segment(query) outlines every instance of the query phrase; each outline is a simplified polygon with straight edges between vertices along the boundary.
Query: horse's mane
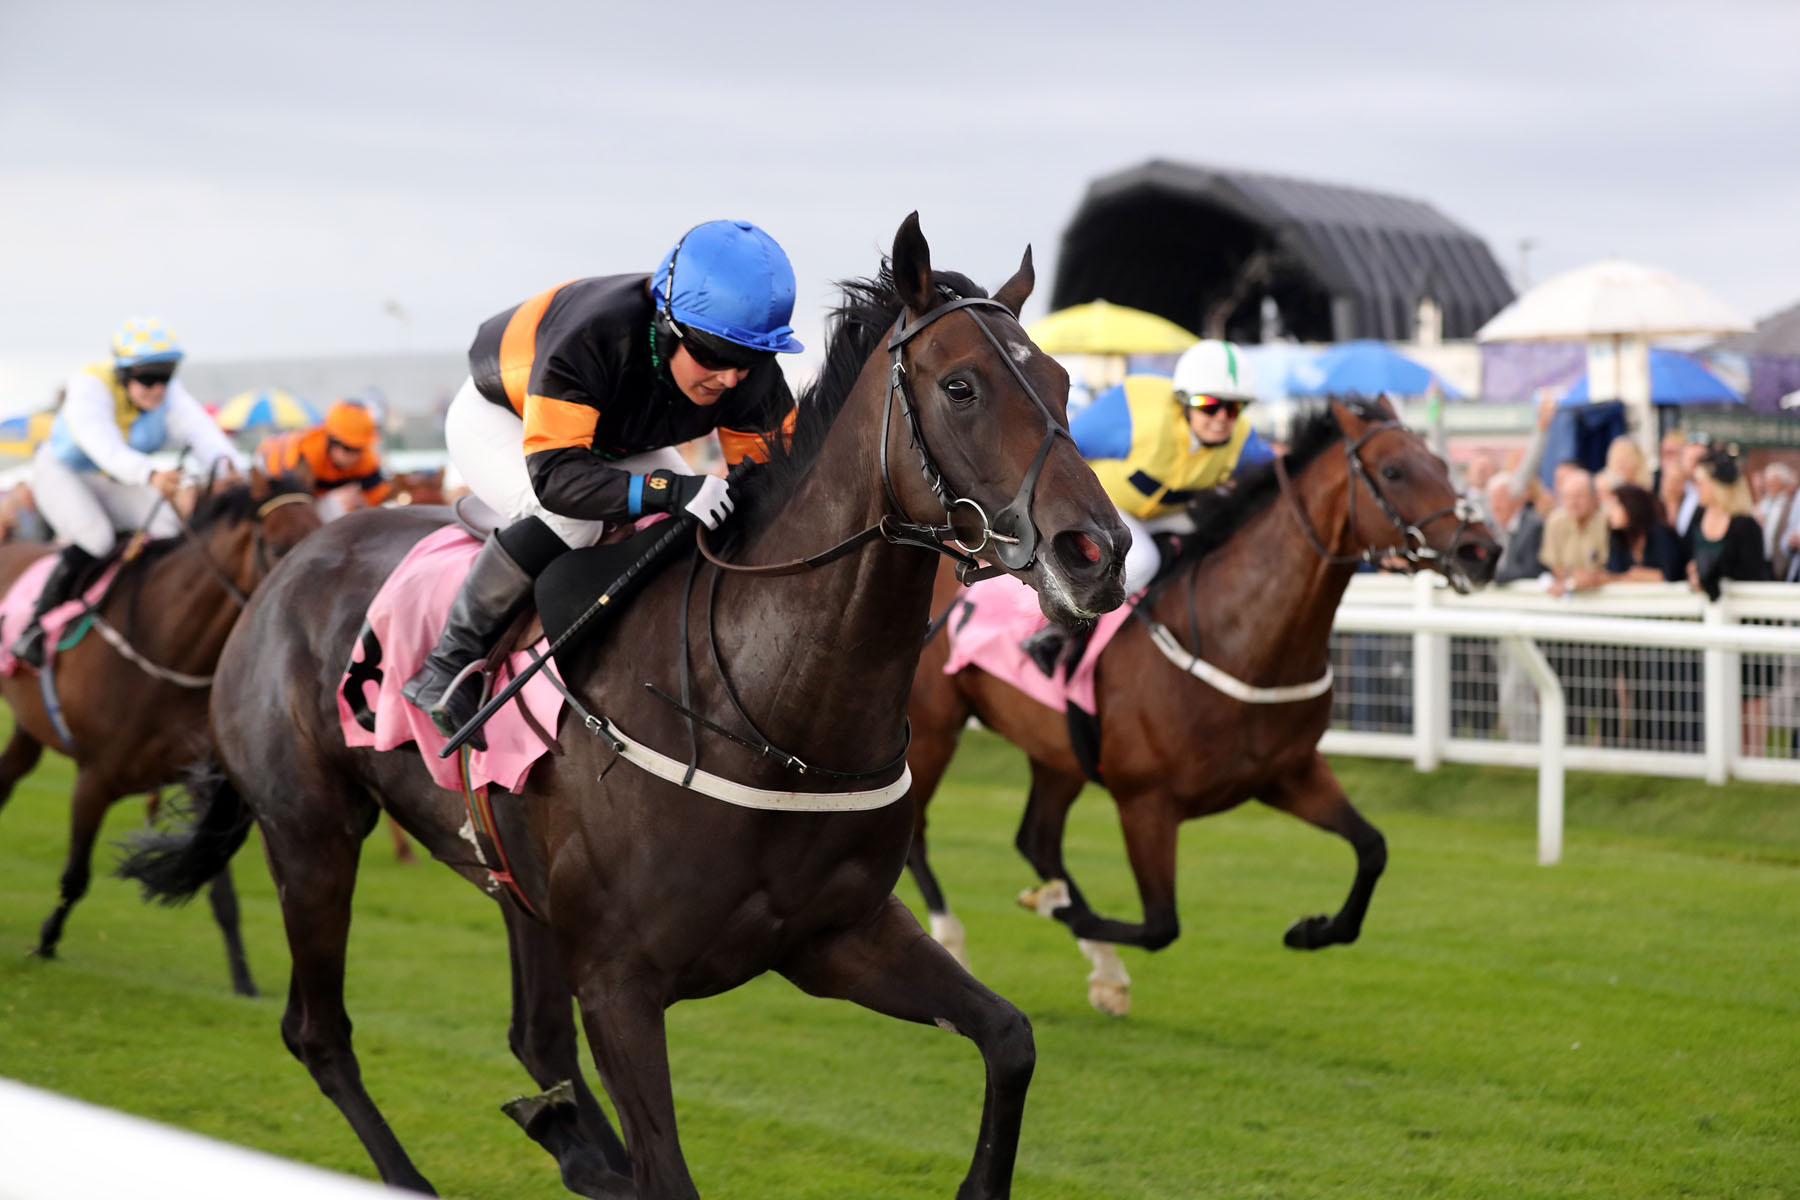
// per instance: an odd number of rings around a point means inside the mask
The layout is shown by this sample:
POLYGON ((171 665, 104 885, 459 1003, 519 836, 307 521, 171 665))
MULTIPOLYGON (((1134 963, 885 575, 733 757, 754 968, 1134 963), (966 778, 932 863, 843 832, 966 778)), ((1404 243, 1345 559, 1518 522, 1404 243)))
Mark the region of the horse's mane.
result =
MULTIPOLYGON (((251 520, 260 506, 275 495, 306 492, 306 487, 297 477, 285 474, 268 478, 268 491, 260 497, 253 497, 250 480, 239 480, 212 487, 197 499, 194 511, 187 519, 188 526, 197 534, 202 536, 218 525, 242 523, 251 520)), ((121 572, 143 570, 182 545, 187 536, 179 531, 173 536, 149 540, 139 555, 131 562, 122 565, 121 572)))
MULTIPOLYGON (((825 360, 817 375, 797 399, 795 427, 785 445, 773 438, 768 462, 741 467, 732 473, 732 489, 738 507, 723 543, 727 546, 766 526, 788 501, 812 467, 835 420, 843 408, 869 356, 888 335, 904 306, 893 277, 891 262, 884 257, 876 277, 838 281, 843 298, 829 316, 825 360)), ((987 292, 958 272, 933 271, 932 282, 943 301, 986 296, 987 292)))
MULTIPOLYGON (((1227 482, 1201 492, 1187 507, 1196 527, 1194 535, 1182 538, 1177 563, 1196 559, 1228 541, 1232 536, 1279 495, 1280 485, 1274 458, 1227 482)), ((1297 416, 1287 452, 1281 457, 1289 476, 1296 476, 1324 451, 1342 440, 1343 434, 1330 403, 1309 406, 1297 416)), ((1343 400, 1346 407, 1359 416, 1376 421, 1388 419, 1371 404, 1360 400, 1343 400)))

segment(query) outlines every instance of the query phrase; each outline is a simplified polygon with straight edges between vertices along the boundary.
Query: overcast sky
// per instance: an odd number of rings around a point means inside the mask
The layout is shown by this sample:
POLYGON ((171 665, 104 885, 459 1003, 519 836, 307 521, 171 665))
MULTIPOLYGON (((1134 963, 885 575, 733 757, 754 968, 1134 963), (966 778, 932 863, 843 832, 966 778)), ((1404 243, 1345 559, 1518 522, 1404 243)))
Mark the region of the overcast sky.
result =
POLYGON ((1485 238, 1510 274, 1529 236, 1534 279, 1613 253, 1690 275, 1751 320, 1800 298, 1800 2, 1387 4, 1383 3, 1153 4, 970 0, 872 4, 558 3, 87 3, 82 0, 0 0, 0 411, 38 406, 43 379, 98 357, 124 315, 149 312, 168 319, 197 358, 461 349, 484 318, 565 277, 649 269, 689 225, 718 215, 756 220, 788 248, 801 284, 795 325, 813 342, 835 278, 870 272, 904 214, 918 208, 937 262, 997 285, 1030 241, 1038 252, 1041 312, 1061 231, 1092 177, 1157 156, 1347 183, 1422 198, 1485 238))

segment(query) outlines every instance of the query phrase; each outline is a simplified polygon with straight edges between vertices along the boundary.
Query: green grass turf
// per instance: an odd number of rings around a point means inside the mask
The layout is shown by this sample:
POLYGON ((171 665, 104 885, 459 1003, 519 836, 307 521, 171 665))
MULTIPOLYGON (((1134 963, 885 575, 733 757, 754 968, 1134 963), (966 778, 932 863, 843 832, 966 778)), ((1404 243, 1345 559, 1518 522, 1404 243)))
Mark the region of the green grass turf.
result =
MULTIPOLYGON (((1350 880, 1352 856, 1338 840, 1256 807, 1186 826, 1181 879, 1182 939, 1162 953, 1123 952, 1135 980, 1133 1016, 1107 1020, 1085 1005, 1085 963, 1061 928, 1016 909, 1012 896, 1032 879, 1009 845, 1024 786, 1018 756, 977 733, 932 812, 934 862, 968 930, 977 972, 1033 1018, 1039 1051, 1014 1191, 1019 1197, 1644 1197, 1800 1195, 1800 973, 1793 946, 1800 929, 1800 807, 1790 789, 1570 776, 1567 859, 1554 869, 1536 867, 1531 774, 1459 767, 1421 776, 1402 764, 1341 762, 1349 791, 1389 837, 1391 860, 1360 945, 1307 955, 1284 950, 1279 935, 1296 915, 1335 908, 1350 880)), ((219 942, 204 903, 177 912, 140 905, 128 884, 102 876, 70 922, 59 962, 26 957, 54 895, 67 825, 68 764, 49 755, 0 816, 0 1074, 338 1170, 373 1174, 350 1129, 281 1046, 277 1030, 287 967, 276 902, 255 846, 237 861, 252 963, 269 997, 249 1002, 229 995, 219 942)), ((972 1149, 982 1092, 979 1057, 965 1040, 805 996, 774 977, 671 1012, 670 1041, 685 1151, 703 1194, 726 1197, 949 1197, 972 1149)), ((349 1004, 366 1081, 418 1165, 446 1196, 563 1196, 552 1162, 496 1109, 531 1084, 505 1048, 507 984, 501 926, 488 901, 440 867, 398 865, 381 834, 366 850, 349 966, 349 1004)), ((1138 912, 1109 802, 1091 790, 1071 818, 1068 861, 1096 905, 1120 916, 1138 912)), ((108 820, 109 841, 142 821, 141 805, 128 800, 108 820)))

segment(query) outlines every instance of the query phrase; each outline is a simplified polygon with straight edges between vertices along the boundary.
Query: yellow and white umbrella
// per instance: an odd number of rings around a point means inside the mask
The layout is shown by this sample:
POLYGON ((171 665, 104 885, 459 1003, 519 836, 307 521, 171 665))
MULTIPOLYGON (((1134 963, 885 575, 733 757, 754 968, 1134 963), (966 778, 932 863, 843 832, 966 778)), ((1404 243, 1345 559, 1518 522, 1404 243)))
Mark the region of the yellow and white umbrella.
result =
POLYGON ((1025 331, 1042 350, 1050 354, 1130 355, 1135 354, 1180 354, 1200 340, 1197 335, 1158 315, 1100 300, 1056 311, 1033 323, 1025 331))
POLYGON ((232 397, 219 407, 214 417, 223 431, 234 432, 248 429, 267 428, 288 430, 309 428, 320 423, 323 417, 304 399, 288 391, 277 389, 261 389, 242 392, 232 397))

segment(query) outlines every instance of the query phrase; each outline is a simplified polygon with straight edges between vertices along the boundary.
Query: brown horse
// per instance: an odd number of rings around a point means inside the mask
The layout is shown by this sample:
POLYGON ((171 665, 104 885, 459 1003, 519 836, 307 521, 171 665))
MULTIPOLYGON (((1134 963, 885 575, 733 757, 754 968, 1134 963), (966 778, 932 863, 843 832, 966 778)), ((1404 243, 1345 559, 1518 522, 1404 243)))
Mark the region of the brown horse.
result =
POLYGON ((391 479, 392 495, 388 503, 398 506, 413 505, 427 506, 445 504, 445 493, 443 485, 444 469, 440 467, 434 470, 398 473, 391 479))
POLYGON ((564 754, 543 759, 528 778, 522 803, 500 802, 498 822, 530 914, 474 862, 462 800, 434 784, 414 750, 347 749, 334 698, 369 602, 399 558, 448 516, 421 509, 352 513, 305 545, 254 600, 221 660, 212 723, 225 776, 192 840, 147 843, 128 867, 165 896, 194 891, 257 820, 278 887, 295 964, 282 1037, 354 1128, 387 1183, 430 1190, 362 1084, 344 1005, 345 944, 360 841, 388 810, 426 849, 501 900, 515 972, 512 1048, 541 1086, 573 1093, 572 1104, 547 1094, 508 1111, 558 1159, 566 1185, 588 1196, 695 1197, 678 1139, 665 1042, 664 1009, 778 970, 803 989, 971 1037, 987 1064, 986 1104, 963 1198, 1008 1195, 1034 1046, 1024 1014, 968 976, 891 894, 913 834, 903 768, 906 703, 930 609, 936 557, 928 551, 957 536, 1039 590, 1045 612, 1064 620, 1089 617, 1119 604, 1125 530, 1065 432, 1066 374, 1028 340, 1015 317, 1034 283, 1029 258, 990 301, 962 275, 934 271, 915 215, 902 224, 885 277, 848 286, 819 381, 801 398, 791 448, 737 479, 736 543, 715 553, 792 572, 755 576, 693 560, 655 577, 606 632, 558 664, 584 711, 566 713, 557 732, 564 754), (626 1158, 578 1071, 570 992, 630 1150, 626 1158), (733 785, 771 792, 721 801, 733 785), (680 786, 690 753, 703 774, 680 786), (831 560, 807 571, 800 555, 831 560))
MULTIPOLYGON (((1306 916, 1287 931, 1286 945, 1306 950, 1355 941, 1387 854, 1382 836, 1349 802, 1316 745, 1329 723, 1328 643, 1334 614, 1357 563, 1390 553, 1438 569, 1461 588, 1490 579, 1498 551, 1485 526, 1470 523, 1443 464, 1383 401, 1375 408, 1333 403, 1301 423, 1288 454, 1203 497, 1194 512, 1198 528, 1138 609, 1171 636, 1154 636, 1150 622, 1129 620, 1102 651, 1096 681, 1099 769, 1115 801, 1145 913, 1141 924, 1108 919, 1092 912, 1062 861, 1065 816, 1087 782, 1066 717, 974 667, 946 676, 947 640, 936 637, 923 654, 911 701, 913 775, 919 825, 908 863, 932 914, 933 932, 961 958, 961 931, 927 862, 925 811, 971 715, 1025 751, 1030 763, 1030 790, 1015 845, 1044 881, 1020 902, 1068 925, 1092 963, 1090 1002, 1121 1016, 1129 1006, 1129 982, 1112 942, 1158 950, 1177 938, 1176 851, 1180 822, 1225 811, 1253 798, 1347 839, 1355 850, 1358 870, 1347 900, 1335 916, 1306 916), (1190 664, 1194 655, 1254 689, 1298 688, 1228 695, 1190 664)), ((951 603, 953 590, 940 581, 938 612, 951 603)))
MULTIPOLYGON (((0 806, 20 779, 34 768, 46 744, 70 756, 76 763, 70 843, 57 906, 43 924, 35 954, 54 958, 70 910, 89 888, 93 845, 105 813, 117 799, 175 783, 207 744, 207 681, 246 598, 277 560, 320 522, 294 482, 255 474, 249 480, 220 484, 199 500, 181 535, 144 544, 137 556, 123 564, 100 607, 94 629, 51 664, 56 695, 74 745, 66 745, 46 708, 38 673, 25 668, 0 680, 0 691, 14 714, 13 733, 0 758, 0 806)), ((234 989, 241 994, 256 995, 239 937, 236 899, 228 869, 219 871, 209 896, 225 939, 234 989)), ((28 565, 55 549, 39 542, 0 545, 0 592, 9 587, 28 565)))

